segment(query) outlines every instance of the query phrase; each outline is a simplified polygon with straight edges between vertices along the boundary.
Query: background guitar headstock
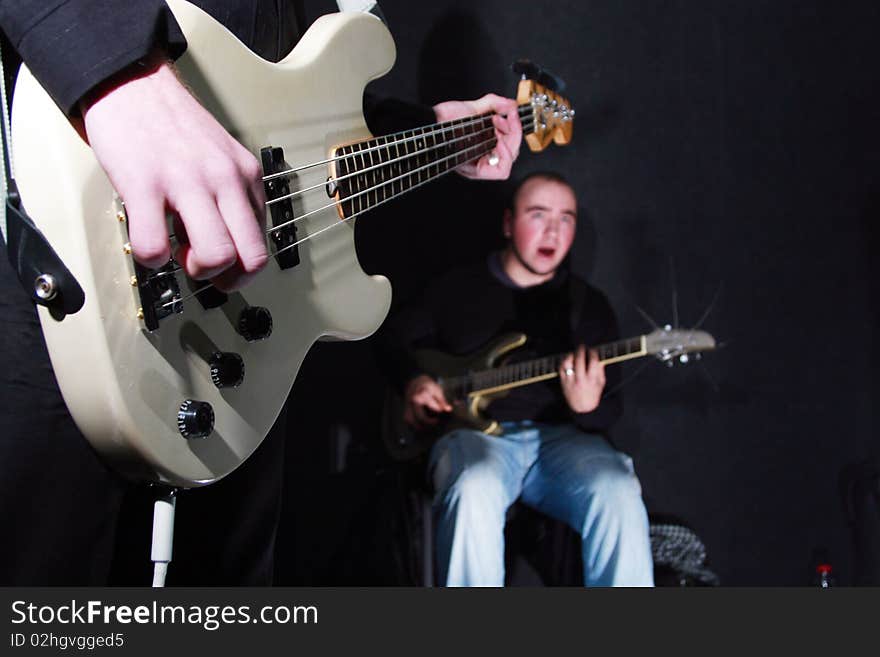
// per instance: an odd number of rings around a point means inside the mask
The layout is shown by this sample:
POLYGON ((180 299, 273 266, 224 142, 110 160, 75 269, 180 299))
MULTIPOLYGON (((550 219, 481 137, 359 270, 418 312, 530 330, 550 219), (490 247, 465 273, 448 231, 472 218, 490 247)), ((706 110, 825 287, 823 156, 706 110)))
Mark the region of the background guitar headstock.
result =
POLYGON ((704 331, 699 330, 677 329, 667 327, 654 331, 646 336, 645 344, 648 354, 655 355, 658 359, 671 365, 676 360, 682 363, 688 363, 690 353, 696 353, 698 358, 700 352, 715 349, 716 343, 712 335, 704 331))

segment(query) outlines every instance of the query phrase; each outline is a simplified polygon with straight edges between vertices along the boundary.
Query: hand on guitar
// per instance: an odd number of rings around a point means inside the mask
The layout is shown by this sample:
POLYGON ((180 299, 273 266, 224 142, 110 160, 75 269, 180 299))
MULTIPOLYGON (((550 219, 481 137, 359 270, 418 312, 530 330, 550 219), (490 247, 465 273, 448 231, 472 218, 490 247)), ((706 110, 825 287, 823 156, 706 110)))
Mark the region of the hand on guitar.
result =
POLYGON ((597 352, 593 349, 589 350, 589 360, 587 360, 587 350, 582 344, 576 351, 562 359, 559 370, 562 391, 569 406, 574 412, 581 413, 591 412, 598 407, 605 384, 605 378, 604 365, 600 362, 597 352))
POLYGON ((522 138, 522 129, 516 101, 493 94, 488 94, 478 99, 470 101, 449 101, 437 104, 433 108, 439 122, 486 113, 492 111, 496 112, 492 119, 495 130, 496 146, 491 152, 474 161, 465 163, 457 167, 456 171, 466 178, 492 180, 503 180, 509 177, 513 163, 517 159, 522 138))
POLYGON ((450 412, 454 409, 446 399, 442 387, 433 379, 426 375, 421 375, 409 381, 404 392, 404 409, 403 418, 406 423, 416 428, 422 428, 438 423, 438 414, 450 412))
POLYGON ((174 214, 175 257, 192 279, 210 279, 219 289, 230 290, 241 286, 266 264, 268 256, 264 235, 265 201, 261 165, 253 155, 238 143, 187 90, 165 57, 157 52, 145 65, 129 69, 94 89, 80 104, 86 135, 95 155, 125 204, 129 222, 129 235, 134 257, 143 265, 154 269, 168 262, 172 252, 165 212, 174 214))

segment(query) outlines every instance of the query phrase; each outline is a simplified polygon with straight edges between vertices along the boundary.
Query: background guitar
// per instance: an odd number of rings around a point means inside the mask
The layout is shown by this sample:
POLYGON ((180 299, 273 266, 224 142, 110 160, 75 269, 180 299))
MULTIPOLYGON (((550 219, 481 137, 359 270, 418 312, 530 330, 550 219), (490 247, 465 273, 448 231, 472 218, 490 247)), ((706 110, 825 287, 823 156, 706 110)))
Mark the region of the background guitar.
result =
MULTIPOLYGON (((435 377, 454 410, 429 429, 418 431, 403 422, 403 398, 395 391, 389 392, 383 412, 383 441, 393 459, 400 461, 415 459, 428 451, 435 440, 455 428, 472 428, 494 436, 502 434, 501 426, 485 413, 492 402, 512 389, 555 378, 565 353, 508 363, 528 340, 526 334, 514 333, 498 338, 476 353, 466 356, 453 356, 434 350, 420 350, 415 353, 415 359, 421 369, 435 377)), ((688 354, 715 349, 715 340, 709 333, 697 330, 671 329, 657 329, 651 333, 596 346, 600 362, 606 365, 645 356, 656 356, 659 360, 671 363, 675 358, 686 362, 688 354)))

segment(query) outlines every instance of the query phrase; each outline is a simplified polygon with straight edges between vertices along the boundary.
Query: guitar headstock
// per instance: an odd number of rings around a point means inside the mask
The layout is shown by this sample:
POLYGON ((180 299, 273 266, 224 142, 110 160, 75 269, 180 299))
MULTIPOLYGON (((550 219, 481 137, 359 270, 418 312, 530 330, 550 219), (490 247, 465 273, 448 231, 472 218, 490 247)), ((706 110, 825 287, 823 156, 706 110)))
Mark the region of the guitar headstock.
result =
POLYGON ((571 139, 575 112, 567 99, 548 87, 533 80, 524 78, 520 80, 517 95, 517 102, 521 107, 526 106, 531 107, 531 112, 525 115, 521 112, 524 136, 529 147, 533 152, 538 152, 546 148, 551 141, 559 145, 568 144, 571 139))
POLYGON ((682 363, 688 363, 690 353, 696 353, 699 359, 700 352, 714 349, 716 345, 713 336, 706 332, 698 330, 677 329, 667 328, 658 329, 644 337, 647 354, 654 355, 663 362, 671 364, 676 360, 682 363))

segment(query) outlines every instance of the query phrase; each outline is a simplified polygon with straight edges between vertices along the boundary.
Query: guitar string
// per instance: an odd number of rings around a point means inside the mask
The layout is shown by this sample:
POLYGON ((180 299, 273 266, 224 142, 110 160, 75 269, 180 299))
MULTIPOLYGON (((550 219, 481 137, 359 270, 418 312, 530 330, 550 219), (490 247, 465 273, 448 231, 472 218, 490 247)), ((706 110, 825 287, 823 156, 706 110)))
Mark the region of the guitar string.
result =
MULTIPOLYGON (((453 170, 456 167, 452 167, 434 175, 434 176, 402 190, 398 193, 384 199, 380 202, 374 204, 368 208, 361 210, 342 220, 329 225, 310 235, 275 252, 275 256, 308 240, 323 232, 341 224, 346 223, 352 219, 372 209, 404 194, 453 170)), ((462 150, 437 162, 452 158, 456 158, 468 151, 495 140, 491 139, 462 150)), ((391 183, 404 176, 399 177, 379 184, 362 192, 363 193, 374 191, 391 183)), ((488 150, 469 158, 463 162, 455 164, 457 165, 478 159, 493 149, 495 144, 493 143, 488 150)), ((334 207, 340 202, 336 202, 323 207, 308 214, 312 214, 318 211, 334 207)), ((423 168, 429 167, 433 165, 425 165, 425 166, 403 175, 409 176, 423 168)), ((288 224, 282 224, 273 228, 274 229, 266 232, 268 234, 283 227, 288 224)), ((344 203, 355 196, 351 196, 339 201, 344 203)), ((308 215, 301 215, 296 221, 303 218, 308 215)), ((528 129, 524 123, 523 130, 528 129)), ((528 126, 529 130, 534 126, 528 126)))
MULTIPOLYGON (((310 240, 329 230, 346 224, 358 216, 366 212, 425 184, 453 170, 454 166, 436 175, 432 178, 420 182, 375 204, 369 208, 365 209, 353 214, 346 218, 328 225, 301 239, 275 252, 271 257, 276 257, 280 254, 286 251, 310 240)), ((163 308, 180 304, 195 297, 200 293, 215 286, 209 283, 202 287, 197 289, 190 294, 179 299, 166 303, 161 306, 163 308)), ((494 147, 494 143, 493 145, 466 161, 477 159, 490 152, 494 147)), ((175 272, 180 271, 180 267, 173 270, 175 272)), ((458 155, 462 155, 461 151, 458 155)))
MULTIPOLYGON (((381 138, 395 138, 394 142, 378 145, 359 151, 359 153, 367 153, 391 146, 395 146, 427 136, 432 136, 458 128, 469 127, 477 123, 491 118, 495 113, 487 113, 468 118, 467 120, 458 119, 426 125, 422 128, 400 131, 386 136, 367 140, 371 141, 381 138), (427 127, 435 131, 398 139, 397 138, 415 130, 426 129, 427 127), (435 129, 440 126, 439 130, 435 129)), ((289 169, 264 176, 262 180, 266 182, 308 169, 333 163, 349 156, 336 156, 317 162, 289 169)), ((518 105, 518 113, 521 119, 530 114, 534 114, 534 107, 530 104, 518 105)))
MULTIPOLYGON (((435 144, 430 147, 415 151, 375 165, 338 177, 333 178, 288 194, 271 199, 264 204, 270 206, 296 197, 314 189, 325 188, 330 184, 339 182, 391 164, 395 164, 407 159, 413 158, 434 150, 440 149, 450 144, 469 139, 489 131, 494 131, 494 127, 490 126, 479 131, 446 141, 440 144, 435 144)), ((354 158, 367 151, 353 152, 343 157, 348 158, 354 158)), ((389 148, 395 144, 388 144, 389 148)))
MULTIPOLYGON (((397 176, 386 181, 345 197, 338 201, 334 201, 313 210, 309 211, 283 223, 277 225, 265 231, 266 236, 288 226, 293 225, 300 221, 320 212, 337 206, 341 203, 349 202, 366 194, 372 193, 388 185, 406 178, 410 178, 414 174, 457 157, 468 151, 483 145, 489 141, 493 142, 490 152, 496 143, 494 137, 472 146, 462 149, 457 152, 397 176)), ((432 149, 425 149, 424 153, 432 149)))
MULTIPOLYGON (((415 151, 385 162, 329 180, 308 187, 267 201, 265 205, 270 206, 285 200, 291 199, 317 189, 325 189, 327 185, 351 178, 388 165, 397 163, 445 147, 449 144, 469 139, 490 131, 494 131, 494 127, 489 126, 477 132, 468 134, 439 144, 434 144, 430 147, 415 151)), ((321 163, 303 166, 300 170, 343 159, 352 158, 377 149, 395 147, 404 141, 432 137, 437 134, 489 119, 493 115, 486 115, 481 119, 473 122, 459 124, 431 133, 426 133, 396 142, 391 142, 338 157, 325 160, 321 163)), ((293 224, 309 216, 334 206, 338 203, 350 200, 372 192, 385 184, 381 184, 374 187, 365 189, 358 193, 309 212, 265 231, 264 234, 269 235, 278 230, 293 224)), ((452 155, 403 174, 386 182, 389 183, 394 182, 414 173, 451 158, 452 155)), ((534 120, 523 122, 523 130, 532 130, 534 126, 534 120), (528 128, 525 123, 529 123, 528 128)), ((264 181, 278 177, 277 173, 263 178, 264 181)), ((176 240, 177 236, 171 232, 169 239, 176 240)), ((290 172, 280 172, 281 174, 290 172)))
MULTIPOLYGON (((309 240, 330 229, 343 224, 368 211, 404 194, 453 170, 454 166, 427 179, 405 189, 346 218, 324 227, 302 239, 276 251, 271 257, 274 257, 309 240)), ((332 203, 298 217, 292 221, 281 224, 266 232, 267 235, 288 225, 300 220, 311 214, 333 207, 354 197, 348 197, 342 201, 332 203)), ((198 289, 190 295, 181 299, 167 303, 161 307, 165 307, 188 300, 204 290, 214 286, 209 284, 198 289)), ((466 152, 494 140, 490 139, 460 151, 444 159, 459 157, 466 152)), ((374 191, 391 183, 399 178, 395 178, 368 189, 361 193, 374 191)), ((469 158, 466 162, 478 159, 493 149, 494 143, 489 149, 469 158)), ((182 270, 181 266, 166 270, 165 274, 173 274, 182 270)), ((533 126, 523 124, 523 129, 531 130, 533 126)), ((405 175, 410 175, 420 169, 417 169, 405 175)), ((457 166, 465 162, 459 162, 457 166)))

